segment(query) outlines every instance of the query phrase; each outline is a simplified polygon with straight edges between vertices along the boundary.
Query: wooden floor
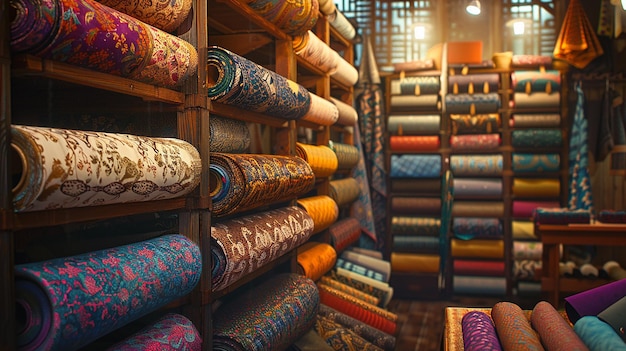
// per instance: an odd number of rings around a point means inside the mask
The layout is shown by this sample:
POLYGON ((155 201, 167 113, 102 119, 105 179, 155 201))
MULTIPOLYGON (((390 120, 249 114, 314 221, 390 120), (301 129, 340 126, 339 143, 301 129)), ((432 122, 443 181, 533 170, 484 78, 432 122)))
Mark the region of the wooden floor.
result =
POLYGON ((523 309, 532 309, 540 299, 536 296, 506 299, 497 297, 456 296, 448 300, 422 300, 394 299, 389 304, 388 309, 398 315, 396 342, 396 351, 441 351, 443 343, 444 319, 444 312, 446 307, 479 307, 490 308, 498 302, 505 300, 515 302, 523 309))

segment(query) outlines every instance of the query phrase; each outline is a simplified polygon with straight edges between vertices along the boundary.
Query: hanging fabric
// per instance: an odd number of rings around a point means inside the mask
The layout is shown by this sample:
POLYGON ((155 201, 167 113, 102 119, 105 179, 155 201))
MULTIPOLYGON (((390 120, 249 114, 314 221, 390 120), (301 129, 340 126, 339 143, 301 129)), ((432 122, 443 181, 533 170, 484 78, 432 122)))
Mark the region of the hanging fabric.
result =
POLYGON ((579 82, 575 84, 575 89, 577 94, 577 98, 569 146, 569 170, 570 190, 568 200, 568 206, 570 210, 583 209, 593 212, 593 202, 591 188, 591 182, 588 167, 587 123, 584 113, 584 95, 581 83, 579 82))
POLYGON ((586 15, 583 7, 579 0, 571 0, 568 6, 559 35, 557 39, 553 54, 555 58, 564 60, 577 68, 582 69, 586 67, 590 62, 604 53, 598 38, 595 33, 595 31, 586 15))

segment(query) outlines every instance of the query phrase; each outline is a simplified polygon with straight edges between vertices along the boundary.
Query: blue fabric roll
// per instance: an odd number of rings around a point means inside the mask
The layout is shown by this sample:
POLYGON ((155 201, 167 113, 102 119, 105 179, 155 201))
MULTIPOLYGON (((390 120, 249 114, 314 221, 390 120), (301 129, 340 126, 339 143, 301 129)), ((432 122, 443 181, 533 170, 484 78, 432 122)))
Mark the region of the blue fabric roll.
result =
POLYGON ((432 178, 439 177, 441 172, 441 155, 429 155, 407 154, 402 155, 391 155, 391 167, 390 176, 393 178, 432 178))
POLYGON ((450 158, 450 168, 455 177, 470 176, 496 176, 501 175, 503 167, 503 156, 500 154, 494 154, 492 155, 452 155, 450 158))
POLYGON ((559 171, 560 165, 560 155, 555 153, 545 154, 517 153, 513 153, 512 158, 512 170, 517 173, 526 173, 549 172, 555 172, 559 171))
POLYGON ((606 323, 602 321, 596 316, 584 316, 577 321, 574 325, 574 330, 578 336, 582 339, 586 346, 592 351, 621 351, 626 350, 626 344, 612 328, 606 323))

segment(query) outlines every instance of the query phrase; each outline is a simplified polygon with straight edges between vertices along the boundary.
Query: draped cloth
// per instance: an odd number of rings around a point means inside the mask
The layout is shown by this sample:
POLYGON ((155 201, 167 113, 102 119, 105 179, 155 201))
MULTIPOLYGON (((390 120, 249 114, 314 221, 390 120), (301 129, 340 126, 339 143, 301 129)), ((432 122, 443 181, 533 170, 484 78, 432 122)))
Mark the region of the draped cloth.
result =
POLYGON ((604 52, 595 31, 586 15, 584 8, 579 0, 571 0, 566 11, 560 31, 558 35, 553 53, 554 57, 558 59, 562 59, 579 69, 583 69, 596 58, 602 55, 604 52))
POLYGON ((289 251, 301 245, 308 240, 313 231, 313 220, 306 211, 296 206, 289 206, 239 217, 216 223, 211 227, 212 283, 212 290, 218 291, 229 286, 246 275, 278 258, 289 251))
POLYGON ((375 62, 373 49, 368 38, 364 38, 363 62, 369 62, 361 68, 359 83, 364 89, 357 99, 357 103, 359 115, 359 124, 360 138, 363 145, 366 168, 369 172, 368 177, 370 184, 370 192, 371 204, 374 217, 376 242, 374 247, 379 250, 383 250, 385 245, 386 231, 387 176, 385 165, 385 152, 384 141, 385 129, 384 108, 383 104, 384 98, 380 85, 380 79, 375 62))
POLYGON ((295 273, 283 273, 274 276, 251 289, 245 291, 220 307, 215 311, 213 321, 213 341, 212 350, 221 351, 243 351, 282 350, 286 349, 314 326, 320 302, 320 296, 315 284, 312 280, 295 273))
POLYGON ((202 269, 201 253, 198 246, 182 235, 172 234, 136 243, 78 255, 19 265, 15 266, 16 305, 25 315, 24 324, 17 327, 18 333, 16 341, 19 348, 25 350, 75 350, 189 293, 199 282, 202 269))
MULTIPOLYGON (((196 48, 186 41, 94 0, 63 1, 13 0, 11 5, 16 14, 11 23, 11 50, 16 53, 28 53, 40 57, 151 84, 172 88, 178 87, 198 70, 198 54, 196 48)), ((169 4, 176 4, 172 0, 169 4)))
POLYGON ((306 193, 314 187, 315 176, 309 164, 299 157, 275 155, 212 153, 209 170, 212 200, 213 204, 213 213, 217 216, 223 216, 251 209, 268 204, 286 200, 306 193))
POLYGON ((184 196, 192 191, 200 181, 201 164, 199 152, 190 144, 182 140, 171 138, 157 138, 123 134, 72 130, 29 126, 13 125, 11 129, 12 139, 12 146, 21 161, 22 168, 20 180, 13 190, 13 206, 16 211, 34 211, 58 208, 69 208, 168 199, 184 196))
POLYGON ((568 208, 571 210, 581 209, 593 212, 593 202, 591 184, 591 179, 588 167, 587 121, 584 115, 584 95, 581 84, 576 84, 575 89, 577 94, 577 98, 569 146, 569 175, 570 189, 568 199, 568 208))

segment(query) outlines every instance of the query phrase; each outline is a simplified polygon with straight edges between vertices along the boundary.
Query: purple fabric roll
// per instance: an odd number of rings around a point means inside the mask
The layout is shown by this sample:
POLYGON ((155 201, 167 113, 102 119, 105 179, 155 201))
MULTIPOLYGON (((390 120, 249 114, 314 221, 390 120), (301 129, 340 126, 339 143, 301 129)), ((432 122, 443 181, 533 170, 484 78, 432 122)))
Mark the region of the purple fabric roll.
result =
POLYGON ((200 351, 202 347, 202 339, 197 329, 189 319, 179 314, 172 313, 168 313, 149 326, 126 339, 118 343, 107 349, 107 351, 149 351, 153 350, 164 351, 200 351))
POLYGON ((626 295, 626 279, 623 279, 610 283, 585 291, 575 294, 565 298, 565 310, 571 322, 575 324, 581 317, 588 316, 596 316, 610 306, 626 295))
POLYGON ((557 310, 549 303, 545 301, 541 301, 535 305, 531 315, 531 323, 533 327, 539 334, 542 344, 547 350, 554 351, 587 351, 588 349, 569 324, 557 310))
POLYGON ((464 350, 467 351, 479 351, 494 350, 492 351, 502 350, 493 322, 490 316, 483 312, 479 311, 471 311, 464 315, 461 322, 462 326, 464 350))

